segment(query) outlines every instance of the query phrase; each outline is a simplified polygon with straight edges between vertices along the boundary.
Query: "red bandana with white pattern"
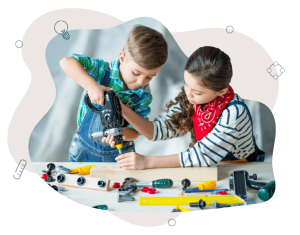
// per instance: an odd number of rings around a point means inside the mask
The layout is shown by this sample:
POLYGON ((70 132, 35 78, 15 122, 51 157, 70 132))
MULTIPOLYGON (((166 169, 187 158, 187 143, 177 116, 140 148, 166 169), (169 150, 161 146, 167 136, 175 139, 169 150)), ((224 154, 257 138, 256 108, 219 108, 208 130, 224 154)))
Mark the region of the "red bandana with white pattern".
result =
POLYGON ((214 127, 223 111, 223 109, 227 106, 234 96, 234 92, 231 86, 230 85, 228 90, 227 93, 222 96, 219 96, 214 100, 206 104, 202 105, 203 104, 197 105, 193 105, 194 109, 193 117, 192 118, 196 140, 199 141, 201 140, 210 133, 213 128, 214 127))

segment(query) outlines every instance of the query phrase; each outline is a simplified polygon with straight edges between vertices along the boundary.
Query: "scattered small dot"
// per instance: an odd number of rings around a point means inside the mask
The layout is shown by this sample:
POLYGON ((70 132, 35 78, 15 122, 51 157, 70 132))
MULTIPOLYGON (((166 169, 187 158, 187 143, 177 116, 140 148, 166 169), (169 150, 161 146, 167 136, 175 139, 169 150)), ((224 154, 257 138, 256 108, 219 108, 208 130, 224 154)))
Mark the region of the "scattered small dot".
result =
POLYGON ((17 48, 21 48, 23 46, 23 42, 21 40, 17 40, 19 41, 16 41, 15 45, 17 48))
POLYGON ((234 29, 232 26, 227 26, 226 28, 226 32, 230 34, 233 33, 234 29))
POLYGON ((277 77, 279 76, 275 75, 272 77, 276 80, 279 78, 277 77))
POLYGON ((169 219, 168 223, 170 227, 171 225, 171 227, 175 226, 176 222, 174 219, 169 219))

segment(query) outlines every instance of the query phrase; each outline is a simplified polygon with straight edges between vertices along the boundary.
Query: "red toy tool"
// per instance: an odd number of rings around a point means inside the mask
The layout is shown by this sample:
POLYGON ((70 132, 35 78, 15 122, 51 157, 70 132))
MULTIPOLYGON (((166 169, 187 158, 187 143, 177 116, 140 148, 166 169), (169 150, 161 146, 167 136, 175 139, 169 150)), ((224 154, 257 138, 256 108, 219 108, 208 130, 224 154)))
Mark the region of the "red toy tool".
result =
POLYGON ((119 182, 115 182, 112 187, 115 188, 120 188, 120 183, 119 182))
POLYGON ((47 171, 45 170, 41 171, 44 173, 41 178, 45 180, 47 182, 53 182, 55 181, 51 175, 52 171, 55 169, 55 165, 53 163, 49 163, 47 166, 48 170, 47 171))
POLYGON ((155 188, 143 187, 144 188, 140 191, 147 193, 152 194, 154 194, 156 190, 155 188))
POLYGON ((218 194, 216 195, 227 195, 227 192, 225 191, 221 191, 216 193, 218 194))

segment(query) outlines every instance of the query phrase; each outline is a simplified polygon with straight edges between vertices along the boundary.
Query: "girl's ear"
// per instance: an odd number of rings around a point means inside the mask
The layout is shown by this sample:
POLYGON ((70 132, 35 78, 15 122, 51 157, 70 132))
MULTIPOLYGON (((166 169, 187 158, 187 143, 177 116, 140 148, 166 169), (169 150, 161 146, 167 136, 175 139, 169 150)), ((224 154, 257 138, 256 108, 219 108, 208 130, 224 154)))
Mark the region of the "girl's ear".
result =
POLYGON ((226 94, 229 88, 228 87, 223 89, 217 93, 218 96, 222 96, 222 95, 226 94))

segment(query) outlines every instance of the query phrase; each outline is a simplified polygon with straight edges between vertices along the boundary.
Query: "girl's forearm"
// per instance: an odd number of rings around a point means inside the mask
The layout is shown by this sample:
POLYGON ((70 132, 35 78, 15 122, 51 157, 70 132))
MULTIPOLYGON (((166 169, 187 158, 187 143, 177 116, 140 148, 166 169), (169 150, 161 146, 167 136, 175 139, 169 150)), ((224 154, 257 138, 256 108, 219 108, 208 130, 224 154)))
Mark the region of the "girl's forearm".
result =
POLYGON ((137 137, 138 139, 139 134, 135 131, 129 128, 125 127, 124 129, 123 127, 123 132, 124 140, 127 141, 132 141, 136 139, 137 137))
POLYGON ((145 157, 147 162, 147 168, 168 168, 181 167, 179 158, 179 154, 171 154, 173 155, 159 156, 151 156, 145 157))
POLYGON ((153 139, 153 129, 154 127, 151 121, 149 121, 136 113, 128 107, 121 102, 122 109, 122 113, 124 117, 134 128, 135 129, 140 133, 150 140, 153 139))
POLYGON ((97 82, 85 71, 83 67, 79 61, 72 57, 66 57, 60 60, 60 65, 64 72, 71 78, 76 81, 79 85, 83 87, 84 89, 89 90, 89 86, 90 87, 97 84, 97 82))

